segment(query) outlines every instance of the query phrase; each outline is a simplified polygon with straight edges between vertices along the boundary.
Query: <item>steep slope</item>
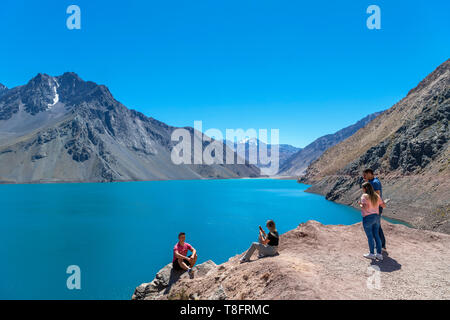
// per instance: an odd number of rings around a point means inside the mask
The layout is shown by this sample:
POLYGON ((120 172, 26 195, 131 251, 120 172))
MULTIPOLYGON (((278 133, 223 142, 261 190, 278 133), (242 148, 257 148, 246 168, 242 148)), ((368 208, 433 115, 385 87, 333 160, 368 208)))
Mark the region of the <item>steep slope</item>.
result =
POLYGON ((287 159, 280 167, 279 175, 286 176, 302 176, 311 162, 319 158, 327 149, 348 138, 361 128, 365 126, 383 112, 376 112, 365 117, 354 124, 340 130, 333 134, 328 134, 317 139, 287 159))
POLYGON ((348 226, 323 225, 315 221, 309 221, 280 236, 279 256, 258 259, 256 251, 250 263, 239 264, 237 255, 217 267, 211 260, 196 267, 195 279, 190 279, 186 274, 174 273, 169 265, 163 268, 151 283, 144 283, 137 287, 131 299, 137 300, 170 299, 233 300, 237 299, 252 300, 290 300, 353 299, 357 300, 378 299, 450 299, 448 270, 450 235, 413 229, 402 225, 396 225, 383 221, 383 228, 389 236, 392 246, 388 253, 383 254, 385 260, 371 262, 361 256, 367 251, 366 237, 360 223, 348 226))
MULTIPOLYGON (((23 183, 27 182, 66 181, 111 181, 175 179, 221 178, 259 176, 259 169, 250 165, 225 164, 202 165, 185 164, 177 165, 171 161, 171 150, 178 142, 171 141, 171 135, 175 128, 133 110, 129 110, 114 98, 105 86, 83 81, 75 73, 66 73, 58 77, 39 74, 25 85, 8 90, 0 99, 0 181, 23 183)), ((191 132, 191 139, 201 140, 201 133, 196 137, 192 128, 185 128, 191 132)), ((199 141, 205 147, 208 143, 199 141)))
POLYGON ((370 167, 377 171, 381 178, 384 188, 384 197, 392 199, 384 214, 404 220, 418 227, 438 230, 450 233, 450 224, 448 218, 450 211, 449 201, 450 197, 449 139, 450 135, 448 124, 450 117, 450 60, 447 60, 409 92, 407 96, 343 142, 329 149, 316 161, 310 165, 303 181, 314 184, 308 191, 324 194, 328 199, 353 205, 360 194, 361 172, 365 167, 370 167))
POLYGON ((279 149, 279 162, 280 168, 284 166, 287 160, 291 158, 293 155, 302 150, 302 148, 298 148, 291 145, 285 144, 280 144, 278 145, 279 149))

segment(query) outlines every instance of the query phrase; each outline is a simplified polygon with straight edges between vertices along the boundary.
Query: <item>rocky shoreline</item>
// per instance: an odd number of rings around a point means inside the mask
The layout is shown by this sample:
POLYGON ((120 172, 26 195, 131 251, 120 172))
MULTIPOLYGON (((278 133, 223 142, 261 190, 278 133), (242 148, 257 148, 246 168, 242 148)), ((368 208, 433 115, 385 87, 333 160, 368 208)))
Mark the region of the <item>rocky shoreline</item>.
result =
POLYGON ((450 299, 450 279, 448 275, 450 256, 450 235, 430 231, 414 229, 404 226, 382 221, 383 228, 387 238, 388 248, 383 261, 369 261, 361 256, 367 251, 367 242, 361 223, 350 225, 324 225, 315 221, 309 221, 280 236, 279 255, 258 259, 255 254, 249 263, 239 264, 239 255, 218 266, 210 260, 196 266, 196 274, 194 279, 190 279, 186 273, 173 271, 170 263, 161 269, 151 282, 142 284, 135 289, 132 300, 207 300, 316 299, 450 299))

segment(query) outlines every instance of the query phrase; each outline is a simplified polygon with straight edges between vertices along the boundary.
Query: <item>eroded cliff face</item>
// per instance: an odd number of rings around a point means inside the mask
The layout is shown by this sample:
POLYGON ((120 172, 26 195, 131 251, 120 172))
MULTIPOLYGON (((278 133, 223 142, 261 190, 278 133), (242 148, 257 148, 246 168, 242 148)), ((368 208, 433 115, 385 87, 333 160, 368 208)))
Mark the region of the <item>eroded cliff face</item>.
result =
POLYGON ((406 221, 418 227, 450 233, 449 213, 450 185, 450 152, 449 148, 450 132, 448 123, 450 119, 450 60, 447 60, 428 76, 401 101, 383 113, 346 140, 329 149, 317 160, 309 166, 303 181, 313 185, 308 191, 325 195, 327 199, 354 206, 360 195, 361 175, 364 168, 371 168, 375 170, 383 185, 383 196, 392 200, 383 214, 406 221))
POLYGON ((237 255, 221 265, 216 265, 210 260, 198 266, 194 279, 190 279, 186 273, 172 273, 170 264, 163 268, 152 282, 144 283, 137 287, 131 299, 200 299, 204 300, 245 299, 251 300, 264 299, 450 299, 448 271, 450 236, 445 234, 409 228, 402 225, 396 225, 383 221, 383 228, 388 241, 388 253, 384 253, 384 261, 371 262, 361 256, 368 251, 366 237, 360 223, 348 226, 323 225, 315 221, 308 221, 295 229, 281 235, 279 255, 258 259, 256 251, 250 262, 241 264, 237 255))

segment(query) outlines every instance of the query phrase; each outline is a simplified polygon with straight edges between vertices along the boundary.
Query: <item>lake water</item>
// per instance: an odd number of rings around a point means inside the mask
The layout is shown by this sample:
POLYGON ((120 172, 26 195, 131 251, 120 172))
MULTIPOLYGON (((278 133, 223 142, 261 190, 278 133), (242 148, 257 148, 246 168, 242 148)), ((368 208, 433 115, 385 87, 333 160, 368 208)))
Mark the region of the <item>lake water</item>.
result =
POLYGON ((188 241, 198 250, 200 263, 210 259, 219 264, 231 257, 246 250, 251 242, 257 238, 259 225, 264 226, 267 219, 274 219, 280 234, 292 229, 300 223, 313 219, 326 224, 351 224, 361 221, 360 212, 354 209, 327 201, 321 196, 303 192, 308 187, 292 180, 253 179, 235 180, 203 180, 72 184, 0 185, 1 216, 0 231, 0 299, 130 299, 135 287, 141 283, 151 281, 158 270, 171 261, 173 247, 180 231, 186 232, 188 241), (65 272, 69 265, 78 265, 81 270, 81 290, 69 290, 65 284, 69 275, 65 272))

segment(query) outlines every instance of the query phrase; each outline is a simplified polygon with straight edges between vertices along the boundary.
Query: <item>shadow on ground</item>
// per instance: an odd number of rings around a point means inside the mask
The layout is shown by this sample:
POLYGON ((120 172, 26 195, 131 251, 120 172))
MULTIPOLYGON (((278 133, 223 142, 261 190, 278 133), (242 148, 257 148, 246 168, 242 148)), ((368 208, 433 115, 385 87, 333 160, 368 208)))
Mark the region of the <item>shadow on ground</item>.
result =
POLYGON ((173 284, 178 281, 182 274, 186 272, 185 271, 181 271, 175 270, 172 268, 170 272, 170 274, 167 286, 164 290, 164 294, 168 294, 173 284))
POLYGON ((373 267, 374 265, 378 266, 381 272, 393 272, 401 269, 401 264, 399 263, 394 259, 390 257, 389 256, 387 252, 383 252, 383 259, 382 261, 374 260, 370 263, 373 267))

